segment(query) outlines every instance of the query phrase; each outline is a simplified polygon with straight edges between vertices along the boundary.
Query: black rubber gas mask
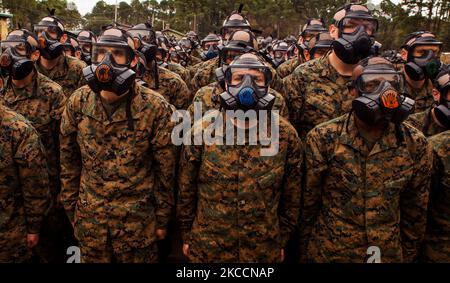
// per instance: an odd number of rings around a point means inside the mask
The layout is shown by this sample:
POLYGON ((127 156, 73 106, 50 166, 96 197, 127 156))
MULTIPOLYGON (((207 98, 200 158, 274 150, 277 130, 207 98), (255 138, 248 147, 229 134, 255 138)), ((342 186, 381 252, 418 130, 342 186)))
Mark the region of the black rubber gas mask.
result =
POLYGON ((438 105, 434 107, 434 112, 435 116, 441 125, 443 125, 446 129, 450 129, 450 100, 448 100, 448 96, 450 91, 450 75, 447 70, 447 73, 443 73, 443 75, 439 74, 438 78, 436 80, 437 84, 437 88, 440 93, 440 99, 438 105))
POLYGON ((5 50, 2 42, 2 53, 0 57, 0 68, 2 77, 6 77, 11 76, 12 79, 17 80, 21 80, 27 77, 34 69, 34 61, 30 60, 28 56, 24 54, 19 54, 15 47, 7 47, 5 50))
POLYGON ((111 51, 105 46, 94 44, 92 52, 92 65, 89 66, 83 69, 83 74, 88 84, 93 91, 98 93, 102 90, 113 92, 119 96, 127 92, 131 87, 136 77, 136 73, 129 67, 134 56, 133 50, 124 47, 116 48, 114 47, 111 51), (117 63, 115 58, 119 56, 124 57, 126 61, 121 64, 117 63))
POLYGON ((57 58, 62 54, 64 50, 64 46, 63 45, 58 39, 54 39, 49 36, 48 35, 46 31, 43 31, 39 37, 38 39, 39 41, 39 49, 41 54, 44 58, 48 60, 52 60, 57 58))
POLYGON ((408 76, 408 77, 414 81, 419 81, 427 78, 434 79, 438 73, 441 65, 438 54, 436 54, 431 50, 426 50, 422 56, 416 57, 412 56, 412 52, 408 52, 407 62, 405 65, 405 72, 408 76))
POLYGON ((377 73, 373 70, 369 70, 358 77, 353 86, 358 90, 359 97, 354 100, 352 104, 356 116, 366 124, 372 126, 376 125, 382 122, 391 122, 395 124, 399 124, 406 120, 407 118, 414 110, 415 101, 405 96, 400 94, 403 90, 403 80, 400 74, 394 71, 383 73, 377 73))
POLYGON ((256 110, 270 110, 273 106, 275 99, 273 95, 269 94, 269 86, 272 79, 272 75, 268 67, 261 62, 253 58, 238 58, 228 67, 225 73, 226 91, 220 94, 221 104, 224 109, 229 110, 238 110, 238 109, 246 111, 251 109, 256 110), (249 73, 247 74, 238 74, 239 79, 238 83, 234 82, 233 77, 235 73, 246 69, 247 70, 258 70, 264 74, 264 81, 260 81, 257 77, 249 73))
POLYGON ((373 34, 376 31, 378 23, 375 19, 365 20, 366 24, 358 25, 354 31, 349 33, 344 33, 345 26, 350 25, 352 20, 359 20, 361 19, 344 18, 340 23, 338 27, 339 29, 339 38, 333 41, 332 47, 337 57, 345 63, 348 64, 354 64, 358 63, 362 59, 368 57, 371 53, 371 48, 374 43, 374 37, 368 34, 365 29, 369 28, 372 29, 373 34))

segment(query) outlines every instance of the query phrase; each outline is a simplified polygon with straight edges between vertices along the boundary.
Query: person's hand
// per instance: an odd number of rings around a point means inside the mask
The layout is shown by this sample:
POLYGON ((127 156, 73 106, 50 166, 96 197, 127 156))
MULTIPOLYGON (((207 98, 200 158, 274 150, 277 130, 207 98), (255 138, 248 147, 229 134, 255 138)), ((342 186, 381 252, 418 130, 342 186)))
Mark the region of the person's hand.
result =
POLYGON ((183 246, 182 251, 184 256, 188 257, 189 253, 189 244, 183 244, 183 246))
POLYGON ((156 236, 158 240, 162 240, 166 237, 167 233, 167 230, 165 229, 157 229, 156 232, 156 236))
POLYGON ((26 238, 27 246, 27 247, 31 249, 32 248, 36 246, 38 244, 39 240, 39 234, 27 234, 27 240, 26 238))
POLYGON ((281 254, 280 252, 281 259, 280 257, 282 263, 283 262, 284 262, 285 257, 285 253, 284 249, 281 249, 281 254))

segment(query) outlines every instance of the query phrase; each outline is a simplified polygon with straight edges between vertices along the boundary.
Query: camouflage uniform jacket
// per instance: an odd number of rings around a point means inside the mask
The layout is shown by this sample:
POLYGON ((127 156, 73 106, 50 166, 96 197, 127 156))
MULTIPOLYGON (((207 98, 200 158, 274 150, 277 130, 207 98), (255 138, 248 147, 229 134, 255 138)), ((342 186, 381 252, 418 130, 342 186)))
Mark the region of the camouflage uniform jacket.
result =
POLYGON ((434 101, 432 94, 433 86, 432 81, 428 79, 427 79, 424 85, 419 89, 415 89, 410 86, 407 82, 405 83, 406 91, 406 95, 415 100, 415 113, 422 112, 428 109, 433 105, 434 101))
POLYGON ((359 134, 352 115, 347 114, 315 127, 308 135, 305 150, 305 158, 307 171, 300 231, 303 244, 308 243, 306 248, 301 251, 303 256, 307 255, 308 261, 323 262, 366 262, 368 248, 374 246, 381 250, 381 262, 411 262, 415 260, 425 232, 428 196, 432 166, 432 150, 426 139, 420 131, 405 123, 398 126, 399 139, 397 140, 395 126, 390 124, 383 136, 370 150, 364 140, 359 134))
POLYGON ((63 89, 64 93, 66 97, 70 97, 75 90, 86 84, 82 70, 86 67, 86 63, 74 57, 61 55, 58 59, 58 62, 53 69, 49 70, 45 69, 38 61, 36 65, 38 71, 60 85, 63 89))
POLYGON ((11 86, 7 89, 6 93, 0 97, 0 101, 5 105, 28 119, 39 134, 41 141, 45 148, 46 152, 46 160, 49 168, 50 184, 51 193, 55 197, 59 192, 59 162, 58 158, 59 154, 58 142, 59 134, 59 124, 66 100, 62 89, 59 85, 38 72, 31 84, 23 89, 18 89, 11 86))
POLYGON ((434 171, 430 196, 428 221, 423 254, 423 258, 425 262, 450 263, 450 131, 448 130, 439 134, 429 138, 429 141, 433 147, 434 157, 434 171))
POLYGON ((172 123, 169 121, 174 108, 160 95, 135 83, 133 97, 126 103, 131 107, 120 107, 108 118, 99 96, 87 86, 78 89, 69 99, 62 117, 60 143, 61 167, 61 199, 70 219, 75 219, 75 235, 81 241, 95 247, 105 247, 109 233, 113 249, 117 252, 146 247, 155 242, 155 228, 166 228, 174 201, 174 188, 175 148, 171 142, 172 123), (130 116, 126 114, 128 108, 130 116))
POLYGON ((181 77, 182 79, 188 86, 189 87, 188 83, 190 83, 190 76, 189 72, 186 68, 179 64, 175 63, 168 63, 167 69, 175 73, 181 77))
POLYGON ((317 125, 343 115, 351 110, 354 97, 350 93, 348 88, 352 82, 351 77, 345 77, 339 74, 331 65, 328 57, 330 53, 328 55, 304 63, 301 68, 297 68, 293 74, 283 79, 284 92, 287 97, 287 102, 289 106, 290 121, 296 128, 301 138, 304 139, 309 131, 317 125))
POLYGON ((151 89, 157 92, 163 96, 167 101, 178 109, 187 109, 192 100, 191 93, 186 83, 182 80, 180 76, 173 72, 167 69, 158 66, 159 87, 156 89, 155 79, 152 71, 146 71, 143 76, 142 80, 146 82, 151 89))
MULTIPOLYGON (((179 189, 177 213, 184 242, 190 244, 189 259, 194 262, 280 262, 280 250, 285 247, 291 233, 296 226, 300 204, 302 152, 303 147, 293 127, 282 117, 274 114, 279 120, 279 152, 273 156, 264 156, 260 155, 261 143, 254 145, 218 145, 184 146, 181 155, 179 178, 179 189)), ((210 119, 224 114, 217 111, 193 125, 204 129, 213 123, 210 119)), ((226 134, 216 134, 216 136, 226 139, 226 134)))
POLYGON ((26 234, 31 233, 35 234, 39 233, 43 216, 48 207, 50 197, 49 195, 47 167, 43 146, 36 131, 23 116, 11 110, 0 104, 0 150, 1 154, 0 165, 0 262, 21 261, 27 252, 26 243, 26 234))
MULTIPOLYGON (((219 95, 224 91, 220 85, 217 82, 201 88, 195 95, 192 103, 187 110, 190 112, 191 117, 194 117, 194 103, 198 102, 202 103, 202 114, 205 114, 206 111, 214 109, 220 109, 220 99, 219 95)), ((273 89, 269 89, 269 93, 275 96, 275 101, 272 110, 278 110, 280 115, 286 119, 289 119, 288 113, 288 109, 285 101, 282 95, 273 89)))

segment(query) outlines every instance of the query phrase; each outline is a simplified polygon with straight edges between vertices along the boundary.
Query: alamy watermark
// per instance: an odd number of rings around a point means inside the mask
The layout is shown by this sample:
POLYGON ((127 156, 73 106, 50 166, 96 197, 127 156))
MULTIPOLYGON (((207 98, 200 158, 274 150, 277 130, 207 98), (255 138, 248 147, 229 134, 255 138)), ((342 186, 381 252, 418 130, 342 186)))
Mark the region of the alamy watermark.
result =
POLYGON ((248 110, 244 112, 243 110, 228 110, 223 113, 215 109, 207 111, 202 115, 202 102, 194 102, 194 119, 192 119, 190 112, 183 110, 177 110, 172 114, 171 121, 178 124, 174 128, 171 134, 171 140, 174 145, 257 145, 261 145, 260 156, 273 156, 277 154, 279 150, 279 135, 280 119, 278 110, 248 110))

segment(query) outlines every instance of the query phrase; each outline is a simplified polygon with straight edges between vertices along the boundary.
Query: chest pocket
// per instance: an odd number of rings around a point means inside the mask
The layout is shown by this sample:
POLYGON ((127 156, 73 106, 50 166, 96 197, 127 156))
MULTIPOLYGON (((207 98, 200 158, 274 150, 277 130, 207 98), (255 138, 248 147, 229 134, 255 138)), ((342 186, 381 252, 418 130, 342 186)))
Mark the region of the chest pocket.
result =
POLYGON ((266 207, 272 207, 274 203, 278 203, 280 198, 280 193, 282 188, 284 176, 284 168, 281 166, 271 170, 267 173, 257 178, 258 189, 258 193, 262 200, 264 200, 266 207))

